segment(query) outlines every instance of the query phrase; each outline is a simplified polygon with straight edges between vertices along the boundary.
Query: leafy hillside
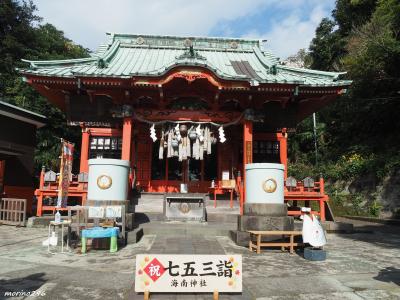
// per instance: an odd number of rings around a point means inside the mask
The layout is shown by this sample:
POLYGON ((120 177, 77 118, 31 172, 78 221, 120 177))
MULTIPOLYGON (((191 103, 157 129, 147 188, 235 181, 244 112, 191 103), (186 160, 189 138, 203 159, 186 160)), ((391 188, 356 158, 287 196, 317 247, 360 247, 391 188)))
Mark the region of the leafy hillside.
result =
POLYGON ((397 175, 400 168, 400 119, 398 115, 400 107, 400 2, 395 0, 338 0, 331 18, 322 20, 310 45, 307 60, 312 68, 323 70, 348 71, 347 77, 354 82, 346 95, 317 114, 318 126, 317 131, 319 151, 318 166, 315 162, 312 120, 309 118, 297 126, 297 134, 290 137, 289 153, 292 164, 291 173, 300 178, 311 173, 317 174, 322 173, 331 183, 330 189, 332 198, 342 205, 336 205, 340 213, 371 214, 377 215, 380 208, 394 212, 400 208, 399 190, 393 190, 390 195, 385 194, 385 186, 397 175))

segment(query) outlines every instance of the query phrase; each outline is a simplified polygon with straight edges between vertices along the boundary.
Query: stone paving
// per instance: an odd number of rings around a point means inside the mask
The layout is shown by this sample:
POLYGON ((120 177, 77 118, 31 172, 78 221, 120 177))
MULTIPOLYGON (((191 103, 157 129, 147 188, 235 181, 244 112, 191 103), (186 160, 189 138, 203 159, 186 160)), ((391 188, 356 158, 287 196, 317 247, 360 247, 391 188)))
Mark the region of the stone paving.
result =
MULTIPOLYGON (((243 268, 244 292, 240 295, 221 295, 220 299, 337 299, 400 299, 400 236, 397 228, 382 226, 375 232, 371 234, 371 224, 367 233, 359 233, 338 235, 332 234, 328 235, 328 259, 323 262, 312 262, 304 260, 300 253, 292 255, 276 250, 266 250, 259 255, 237 246, 226 236, 174 236, 174 233, 158 235, 145 235, 139 243, 128 245, 112 255, 107 251, 89 251, 85 256, 77 252, 49 254, 46 247, 41 246, 41 242, 48 236, 45 228, 18 228, 2 225, 0 229, 0 299, 7 299, 4 293, 10 291, 31 291, 38 290, 46 294, 36 299, 143 299, 143 295, 137 294, 133 291, 134 277, 135 255, 141 253, 180 254, 241 254, 243 258, 243 268)), ((182 295, 168 295, 154 294, 150 299, 212 299, 212 294, 182 295)), ((10 297, 14 299, 28 299, 33 297, 10 297)), ((360 230, 367 225, 361 224, 360 230)))

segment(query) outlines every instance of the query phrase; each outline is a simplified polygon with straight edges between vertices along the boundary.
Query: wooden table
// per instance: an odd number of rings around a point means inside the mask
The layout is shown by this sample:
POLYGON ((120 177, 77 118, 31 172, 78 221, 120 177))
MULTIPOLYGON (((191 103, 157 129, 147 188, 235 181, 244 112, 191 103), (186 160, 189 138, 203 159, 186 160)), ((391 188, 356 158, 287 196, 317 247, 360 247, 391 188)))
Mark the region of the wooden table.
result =
POLYGON ((82 254, 86 253, 86 249, 87 239, 102 238, 110 238, 110 253, 118 252, 116 251, 118 250, 117 241, 119 233, 119 227, 92 227, 94 228, 90 228, 82 230, 81 239, 81 252, 82 254))
POLYGON ((230 194, 230 208, 233 208, 233 195, 235 188, 236 187, 228 187, 216 186, 214 187, 210 187, 211 192, 214 194, 214 207, 217 207, 217 194, 223 194, 227 192, 231 193, 230 194))
POLYGON ((247 231, 250 233, 249 250, 253 252, 253 248, 256 249, 256 253, 259 254, 262 247, 281 247, 282 252, 287 246, 289 248, 290 254, 294 254, 294 246, 303 246, 303 243, 298 243, 294 242, 294 237, 297 236, 302 235, 302 231, 281 231, 278 230, 274 231, 247 231), (262 236, 289 236, 289 242, 261 242, 262 236), (256 244, 253 243, 252 238, 254 235, 256 238, 256 244))

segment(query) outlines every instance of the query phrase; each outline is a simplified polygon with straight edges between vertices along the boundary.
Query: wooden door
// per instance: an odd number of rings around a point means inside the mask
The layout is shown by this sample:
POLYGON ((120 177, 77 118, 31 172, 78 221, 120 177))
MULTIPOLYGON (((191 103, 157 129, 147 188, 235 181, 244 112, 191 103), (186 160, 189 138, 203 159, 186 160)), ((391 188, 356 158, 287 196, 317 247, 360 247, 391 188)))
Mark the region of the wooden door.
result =
POLYGON ((219 169, 218 176, 219 180, 223 179, 222 178, 222 172, 225 171, 229 171, 230 177, 231 180, 233 175, 232 172, 232 168, 233 154, 232 143, 227 141, 227 142, 218 145, 218 158, 219 156, 218 165, 218 171, 219 169))

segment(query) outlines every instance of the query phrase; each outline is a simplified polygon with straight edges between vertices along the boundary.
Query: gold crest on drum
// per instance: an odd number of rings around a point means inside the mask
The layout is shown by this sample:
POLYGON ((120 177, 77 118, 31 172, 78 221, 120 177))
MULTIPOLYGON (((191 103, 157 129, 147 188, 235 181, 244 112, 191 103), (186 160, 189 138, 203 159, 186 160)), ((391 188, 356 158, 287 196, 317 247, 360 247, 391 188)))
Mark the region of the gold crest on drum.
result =
POLYGON ((276 191, 277 187, 277 182, 273 178, 269 178, 262 183, 262 187, 264 191, 268 193, 272 193, 276 191))

